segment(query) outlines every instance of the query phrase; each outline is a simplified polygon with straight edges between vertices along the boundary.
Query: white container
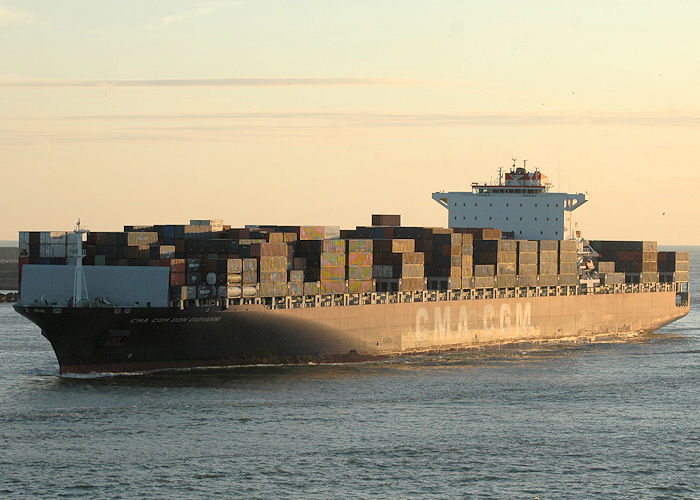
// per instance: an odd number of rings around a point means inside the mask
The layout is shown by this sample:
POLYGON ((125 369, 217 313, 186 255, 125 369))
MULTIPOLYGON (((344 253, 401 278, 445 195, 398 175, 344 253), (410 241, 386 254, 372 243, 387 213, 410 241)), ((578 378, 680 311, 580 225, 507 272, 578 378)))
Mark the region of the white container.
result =
POLYGON ((41 244, 39 256, 42 257, 66 257, 66 245, 41 244))
POLYGON ((66 231, 42 231, 40 234, 40 244, 61 244, 65 245, 66 241, 66 231))
POLYGON ((340 238, 340 227, 338 226, 324 226, 324 239, 336 239, 340 238))

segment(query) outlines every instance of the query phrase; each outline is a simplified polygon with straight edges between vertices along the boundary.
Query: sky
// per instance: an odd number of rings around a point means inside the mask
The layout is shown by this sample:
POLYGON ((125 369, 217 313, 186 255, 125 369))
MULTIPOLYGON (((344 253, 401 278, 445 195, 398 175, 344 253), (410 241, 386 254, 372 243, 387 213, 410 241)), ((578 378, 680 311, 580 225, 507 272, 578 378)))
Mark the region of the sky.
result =
POLYGON ((446 226, 447 211, 430 198, 433 191, 469 191, 472 182, 495 179, 499 167, 510 168, 514 157, 550 176, 555 191, 586 192, 590 201, 574 212, 574 219, 586 238, 652 240, 665 244, 700 244, 700 69, 700 3, 648 1, 369 1, 298 0, 214 1, 0 1, 0 240, 16 240, 19 230, 68 230, 78 218, 92 230, 120 230, 124 224, 188 223, 189 219, 223 218, 226 224, 330 224, 346 228, 370 224, 371 213, 401 213, 404 225, 446 226))

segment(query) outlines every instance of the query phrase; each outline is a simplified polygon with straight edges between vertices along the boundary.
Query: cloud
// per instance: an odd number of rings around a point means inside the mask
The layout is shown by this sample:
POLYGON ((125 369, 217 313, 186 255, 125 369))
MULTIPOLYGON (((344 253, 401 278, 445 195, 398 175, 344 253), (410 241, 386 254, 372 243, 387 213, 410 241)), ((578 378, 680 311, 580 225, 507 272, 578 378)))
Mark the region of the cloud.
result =
POLYGON ((513 127, 532 126, 558 126, 581 127, 599 126, 654 127, 700 127, 700 115, 689 113, 588 113, 584 115, 566 114, 490 113, 372 113, 352 112, 281 111, 267 112, 97 115, 14 118, 12 124, 0 129, 0 145, 19 146, 40 143, 166 142, 170 141, 211 142, 229 141, 235 138, 268 138, 272 135, 305 136, 334 129, 361 130, 421 128, 513 127))
POLYGON ((31 13, 23 11, 13 10, 10 9, 1 5, 0 6, 0 27, 5 26, 12 24, 25 24, 34 22, 37 20, 35 15, 31 13))
POLYGON ((224 127, 228 124, 239 123, 277 123, 284 128, 335 127, 426 127, 495 126, 543 125, 662 126, 700 126, 700 114, 686 113, 601 112, 580 114, 554 113, 394 113, 358 112, 279 111, 267 112, 179 113, 67 116, 52 118, 62 120, 138 121, 154 121, 174 123, 185 122, 185 127, 190 126, 187 122, 212 121, 216 123, 213 127, 224 127))
POLYGON ((277 87, 300 86, 352 86, 363 85, 368 86, 391 85, 423 85, 421 81, 392 78, 363 78, 341 77, 339 78, 211 78, 189 79, 158 79, 136 80, 36 80, 0 81, 0 87, 30 87, 49 88, 74 87, 218 87, 241 86, 277 87))
POLYGON ((205 15, 209 15, 214 13, 218 10, 225 7, 242 5, 244 2, 232 2, 220 2, 207 4, 201 7, 200 8, 174 15, 163 17, 160 23, 163 26, 167 26, 171 24, 180 22, 184 20, 205 15))

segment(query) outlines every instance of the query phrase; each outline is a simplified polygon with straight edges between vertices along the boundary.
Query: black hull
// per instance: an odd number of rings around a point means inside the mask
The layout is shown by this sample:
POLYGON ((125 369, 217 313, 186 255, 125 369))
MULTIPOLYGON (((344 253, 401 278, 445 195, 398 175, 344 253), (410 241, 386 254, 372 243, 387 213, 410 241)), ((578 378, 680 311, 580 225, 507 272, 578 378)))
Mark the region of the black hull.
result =
POLYGON ((312 325, 286 318, 284 325, 264 311, 249 311, 244 314, 225 313, 212 307, 180 311, 167 308, 140 309, 134 314, 116 314, 110 309, 62 309, 60 313, 54 313, 52 308, 29 308, 15 306, 16 310, 36 323, 50 342, 58 359, 61 373, 124 372, 136 372, 166 369, 264 364, 284 364, 346 362, 380 359, 381 355, 361 355, 351 349, 344 353, 328 354, 318 342, 323 332, 312 325))

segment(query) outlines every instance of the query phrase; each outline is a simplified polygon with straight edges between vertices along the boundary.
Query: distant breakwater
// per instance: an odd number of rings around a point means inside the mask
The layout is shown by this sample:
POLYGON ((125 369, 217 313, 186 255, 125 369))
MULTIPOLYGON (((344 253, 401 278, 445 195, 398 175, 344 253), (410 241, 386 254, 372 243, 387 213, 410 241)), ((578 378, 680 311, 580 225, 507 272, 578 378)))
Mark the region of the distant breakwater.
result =
POLYGON ((17 302, 17 301, 19 297, 19 293, 17 292, 10 292, 8 293, 0 293, 0 303, 6 303, 17 302))

